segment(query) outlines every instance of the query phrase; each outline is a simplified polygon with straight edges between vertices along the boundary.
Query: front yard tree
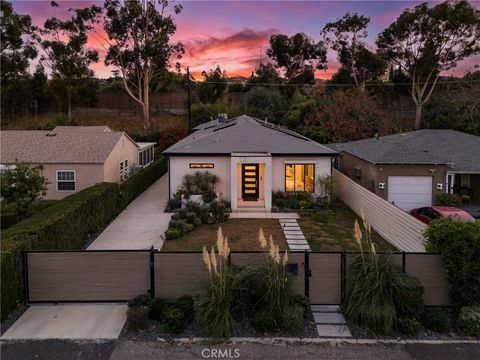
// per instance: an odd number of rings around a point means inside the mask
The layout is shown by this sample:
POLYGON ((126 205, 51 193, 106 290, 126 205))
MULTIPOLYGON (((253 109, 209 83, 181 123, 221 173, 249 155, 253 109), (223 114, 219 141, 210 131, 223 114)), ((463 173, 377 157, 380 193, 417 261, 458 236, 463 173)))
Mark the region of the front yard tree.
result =
MULTIPOLYGON (((41 28, 42 39, 39 44, 45 53, 41 56, 41 64, 46 66, 51 70, 52 84, 52 88, 60 99, 65 99, 68 120, 71 120, 71 112, 72 102, 80 90, 84 87, 86 82, 90 82, 95 73, 88 67, 93 63, 98 62, 98 52, 87 48, 87 32, 93 29, 96 16, 101 12, 101 8, 94 6, 83 9, 69 9, 72 14, 71 18, 63 21, 55 17, 50 18, 45 21, 43 30, 41 28)), ((54 1, 51 6, 58 6, 54 1)))
POLYGON ((314 84, 314 74, 315 70, 322 70, 326 69, 327 54, 327 50, 322 42, 316 42, 304 33, 298 33, 290 37, 283 34, 275 34, 270 37, 270 47, 267 51, 267 55, 276 62, 275 66, 283 71, 283 75, 287 83, 294 83, 301 84, 305 83, 314 84))
MULTIPOLYGON (((167 15, 169 2, 165 0, 127 0, 123 1, 115 0, 106 0, 104 5, 105 9, 104 28, 111 43, 105 61, 106 65, 115 65, 120 71, 125 90, 136 102, 142 106, 143 116, 143 126, 145 130, 153 128, 150 118, 150 102, 149 98, 151 84, 153 80, 161 77, 170 67, 170 60, 174 59, 180 59, 184 52, 183 45, 179 43, 171 43, 170 39, 176 31, 176 25, 172 15, 167 15)), ((179 14, 182 8, 179 4, 173 7, 174 14, 179 14)))
POLYGON ((387 28, 379 35, 376 42, 379 50, 396 63, 411 79, 411 85, 410 92, 416 107, 415 122, 415 130, 420 128, 423 107, 430 99, 442 71, 454 68, 461 59, 480 53, 480 11, 465 1, 446 1, 431 8, 425 3, 418 5, 413 10, 407 9, 387 28))
POLYGON ((39 169, 26 163, 18 162, 14 166, 3 171, 1 185, 1 194, 5 202, 13 204, 15 207, 19 216, 22 216, 26 214, 32 202, 41 195, 45 195, 46 191, 46 179, 40 175, 39 169))
POLYGON ((321 33, 325 41, 331 48, 337 52, 339 61, 343 69, 347 70, 352 78, 356 88, 363 92, 368 81, 374 80, 385 72, 386 64, 378 55, 367 48, 364 41, 368 34, 367 28, 371 18, 355 13, 353 14, 347 13, 340 19, 335 22, 327 23, 321 33))

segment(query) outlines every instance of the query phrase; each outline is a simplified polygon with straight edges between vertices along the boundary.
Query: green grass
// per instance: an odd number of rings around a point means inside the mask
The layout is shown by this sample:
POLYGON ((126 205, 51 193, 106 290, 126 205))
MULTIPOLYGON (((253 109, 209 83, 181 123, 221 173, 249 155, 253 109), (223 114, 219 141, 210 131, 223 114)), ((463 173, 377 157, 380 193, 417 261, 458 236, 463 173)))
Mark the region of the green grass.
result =
MULTIPOLYGON (((362 220, 349 208, 343 204, 331 206, 332 214, 303 213, 298 221, 299 224, 308 241, 312 251, 357 251, 359 250, 354 238, 353 232, 355 219, 362 220)), ((372 237, 378 252, 383 252, 396 251, 397 249, 372 230, 372 237)))

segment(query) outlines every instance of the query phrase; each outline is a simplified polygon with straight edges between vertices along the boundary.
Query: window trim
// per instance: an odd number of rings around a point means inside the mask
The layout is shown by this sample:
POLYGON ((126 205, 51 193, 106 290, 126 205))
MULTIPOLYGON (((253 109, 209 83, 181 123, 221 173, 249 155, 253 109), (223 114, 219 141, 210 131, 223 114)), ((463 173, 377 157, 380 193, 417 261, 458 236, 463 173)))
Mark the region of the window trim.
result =
POLYGON ((70 169, 66 169, 64 170, 56 170, 56 191, 59 192, 73 192, 77 191, 76 182, 77 178, 76 174, 76 170, 70 169), (75 189, 73 190, 60 190, 58 187, 59 180, 58 179, 58 173, 61 172, 73 172, 74 177, 74 181, 68 180, 62 180, 59 182, 68 182, 72 183, 73 181, 74 185, 75 189))
POLYGON ((120 182, 126 181, 130 176, 130 173, 128 165, 128 159, 124 159, 119 162, 119 169, 120 182), (123 165, 123 170, 120 166, 123 165), (122 180, 122 175, 124 176, 122 180))
POLYGON ((212 169, 215 167, 214 164, 215 163, 189 163, 189 168, 194 169, 212 169))
POLYGON ((287 162, 289 163, 284 163, 284 172, 283 170, 284 178, 284 188, 286 193, 305 193, 314 194, 315 192, 315 185, 316 163, 310 162, 287 162), (292 191, 287 190, 287 186, 286 181, 287 180, 286 173, 286 167, 289 166, 293 166, 294 174, 294 180, 295 178, 295 166, 297 165, 301 165, 305 166, 308 165, 312 165, 313 167, 313 190, 311 191, 306 191, 305 188, 305 179, 304 182, 304 189, 303 191, 299 191, 295 190, 295 184, 294 185, 294 190, 292 191))

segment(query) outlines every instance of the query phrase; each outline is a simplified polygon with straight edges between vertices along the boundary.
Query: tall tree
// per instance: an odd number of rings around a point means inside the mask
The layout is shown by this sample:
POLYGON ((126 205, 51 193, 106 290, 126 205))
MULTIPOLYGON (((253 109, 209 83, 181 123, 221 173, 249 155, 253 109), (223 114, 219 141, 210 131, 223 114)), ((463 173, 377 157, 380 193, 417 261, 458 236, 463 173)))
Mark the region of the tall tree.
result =
POLYGON ((464 0, 459 1, 446 1, 431 8, 425 3, 417 6, 411 10, 407 9, 387 28, 377 37, 377 46, 387 57, 397 63, 401 68, 411 79, 410 93, 416 107, 415 122, 415 129, 419 129, 421 125, 422 111, 423 107, 430 99, 442 71, 454 68, 460 60, 480 52, 480 11, 464 0))
MULTIPOLYGON (((111 43, 109 47, 105 62, 108 65, 114 65, 119 69, 125 89, 130 96, 142 107, 143 115, 143 126, 145 130, 152 128, 150 117, 150 101, 149 97, 151 84, 154 79, 159 78, 170 68, 170 60, 175 59, 180 59, 184 52, 183 45, 179 43, 171 43, 170 39, 176 31, 176 26, 172 14, 168 14, 169 4, 168 0, 127 0, 123 1, 115 0, 106 0, 104 5, 105 9, 104 28, 111 43)), ((172 8, 175 14, 179 14, 182 9, 181 5, 176 5, 172 8)))
POLYGON ((259 68, 256 69, 254 74, 252 71, 252 76, 247 80, 247 84, 259 84, 263 86, 268 87, 272 85, 274 86, 281 83, 282 81, 276 68, 272 63, 267 63, 263 64, 260 64, 259 68))
MULTIPOLYGON (((92 30, 97 15, 102 12, 100 7, 93 6, 89 8, 79 9, 68 9, 72 16, 68 19, 63 21, 55 17, 48 18, 44 24, 44 28, 40 30, 42 37, 40 45, 44 52, 40 60, 41 64, 46 66, 50 69, 51 73, 53 88, 56 92, 57 97, 61 99, 65 98, 65 104, 68 120, 71 120, 71 114, 72 102, 80 89, 84 86, 85 82, 91 80, 95 73, 89 68, 91 64, 95 63, 99 60, 97 51, 88 48, 87 44, 88 40, 87 36, 87 32, 92 30)), ((51 6, 58 6, 54 1, 51 6)))
POLYGON ((202 76, 204 77, 204 81, 197 84, 197 90, 200 101, 209 103, 213 103, 222 97, 223 94, 227 91, 228 85, 228 80, 227 75, 225 70, 223 70, 217 65, 216 69, 211 69, 207 72, 208 71, 202 71, 202 76))
POLYGON ((283 34, 275 34, 270 37, 270 47, 267 51, 267 55, 276 62, 276 67, 283 70, 283 74, 287 83, 314 83, 314 73, 316 69, 321 70, 326 69, 327 54, 327 50, 322 42, 316 42, 304 33, 298 33, 290 37, 283 34))
POLYGON ((339 20, 326 24, 321 33, 326 43, 334 50, 338 53, 338 59, 343 68, 349 72, 352 78, 356 88, 363 92, 368 81, 374 80, 384 73, 386 68, 386 63, 375 53, 369 50, 364 41, 368 34, 367 28, 371 18, 355 13, 353 14, 347 13, 339 20))

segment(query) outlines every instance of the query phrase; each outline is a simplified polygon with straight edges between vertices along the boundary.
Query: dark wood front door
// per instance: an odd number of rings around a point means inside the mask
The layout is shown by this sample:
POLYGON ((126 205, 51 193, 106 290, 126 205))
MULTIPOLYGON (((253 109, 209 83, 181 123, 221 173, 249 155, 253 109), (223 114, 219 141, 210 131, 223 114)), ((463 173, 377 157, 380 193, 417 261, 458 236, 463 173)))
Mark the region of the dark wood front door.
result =
POLYGON ((242 199, 245 201, 254 201, 258 200, 259 196, 259 164, 242 164, 242 199))

